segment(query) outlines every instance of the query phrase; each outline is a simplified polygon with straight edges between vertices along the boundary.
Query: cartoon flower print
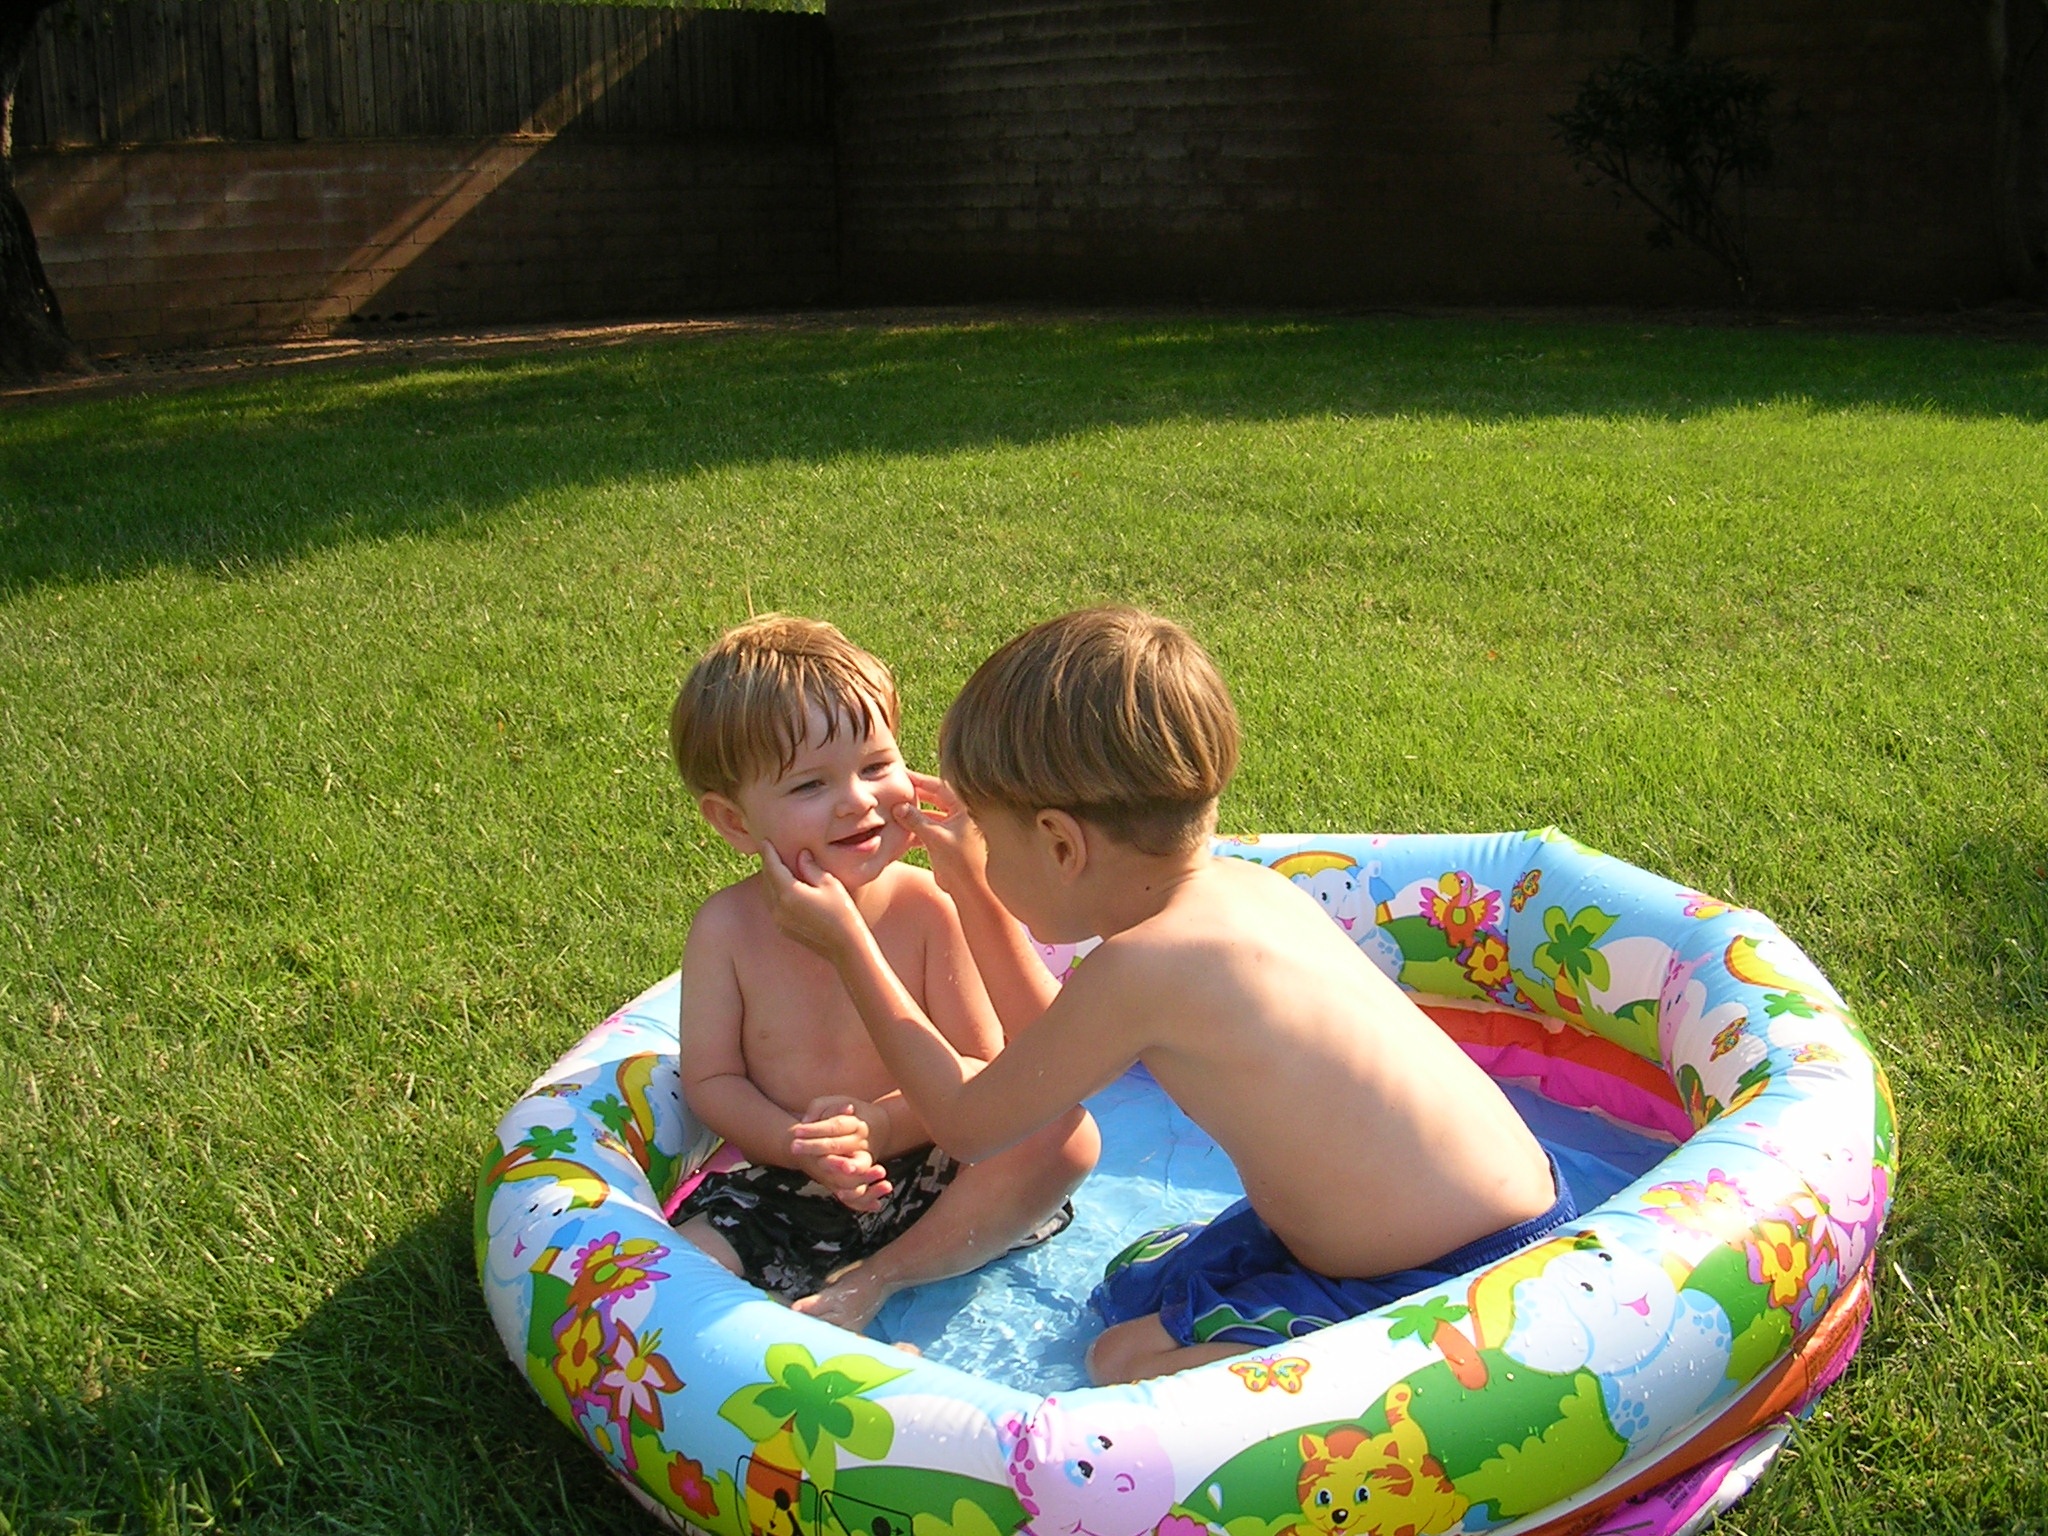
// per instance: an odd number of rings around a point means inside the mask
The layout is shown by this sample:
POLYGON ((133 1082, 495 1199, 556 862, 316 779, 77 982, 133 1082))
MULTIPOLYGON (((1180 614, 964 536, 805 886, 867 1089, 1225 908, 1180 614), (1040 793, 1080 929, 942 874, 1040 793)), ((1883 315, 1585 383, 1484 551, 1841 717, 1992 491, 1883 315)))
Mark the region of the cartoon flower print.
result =
POLYGON ((614 1468, 629 1472, 634 1469, 634 1455, 628 1438, 612 1419, 610 1405, 603 1397, 585 1399, 576 1409, 577 1425, 593 1448, 614 1468))
POLYGON ((1802 1333, 1816 1323, 1839 1291, 1841 1282, 1841 1266, 1831 1237, 1822 1239, 1815 1247, 1803 1290, 1794 1309, 1794 1327, 1802 1333))
POLYGON ((717 1510, 716 1492, 700 1461, 678 1455, 667 1465, 669 1487, 688 1509, 706 1519, 716 1518, 717 1510))
POLYGON ((1642 1198, 1647 1214, 1673 1227, 1707 1233, 1731 1242, 1749 1232, 1751 1217, 1748 1198, 1738 1183, 1719 1169, 1712 1169, 1706 1181, 1687 1180, 1653 1186, 1642 1198))
POLYGON ((569 1397, 573 1399, 587 1392, 596 1380, 601 1367, 604 1341, 603 1321, 595 1311, 584 1310, 571 1315, 565 1322, 558 1337, 559 1348, 553 1364, 554 1371, 569 1397))
POLYGON ((1516 882, 1512 889, 1510 903, 1512 910, 1519 913, 1524 909, 1528 901, 1540 892, 1542 874, 1540 870, 1532 868, 1524 873, 1516 882))
POLYGON ((1713 1038, 1710 1060, 1718 1060, 1739 1045, 1743 1037, 1747 1021, 1746 1016, 1739 1016, 1719 1030, 1713 1038))
POLYGON ((1423 917, 1442 932, 1453 951, 1465 948, 1481 930, 1497 922, 1499 915, 1499 897, 1497 892, 1480 892, 1469 872, 1446 872, 1438 881, 1436 892, 1425 891, 1423 917))
POLYGON ((1749 1273, 1752 1282, 1770 1285, 1770 1305, 1789 1311, 1805 1283, 1809 1250, 1807 1240, 1790 1224, 1780 1220, 1767 1219, 1757 1224, 1755 1237, 1748 1246, 1749 1273))
POLYGON ((1842 1058, 1840 1051, 1833 1046, 1824 1042, 1811 1041, 1803 1042, 1794 1048, 1791 1060, 1797 1065, 1830 1064, 1841 1062, 1842 1058))
POLYGON ((668 1255, 668 1248, 650 1239, 638 1238, 622 1242, 620 1233, 614 1232, 602 1236, 578 1251, 573 1292, 575 1298, 600 1297, 624 1299, 652 1282, 668 1276, 650 1266, 668 1255))
POLYGON ((602 1376, 601 1386, 612 1395, 622 1421, 636 1417, 657 1430, 665 1427, 660 1394, 680 1391, 684 1385, 664 1356, 656 1352, 661 1336, 657 1329, 643 1341, 637 1338, 629 1327, 620 1322, 616 1327, 611 1366, 602 1376))
POLYGON ((1468 977, 1482 989, 1492 992, 1506 985, 1511 980, 1508 948, 1499 936, 1488 933, 1461 955, 1461 963, 1468 977))

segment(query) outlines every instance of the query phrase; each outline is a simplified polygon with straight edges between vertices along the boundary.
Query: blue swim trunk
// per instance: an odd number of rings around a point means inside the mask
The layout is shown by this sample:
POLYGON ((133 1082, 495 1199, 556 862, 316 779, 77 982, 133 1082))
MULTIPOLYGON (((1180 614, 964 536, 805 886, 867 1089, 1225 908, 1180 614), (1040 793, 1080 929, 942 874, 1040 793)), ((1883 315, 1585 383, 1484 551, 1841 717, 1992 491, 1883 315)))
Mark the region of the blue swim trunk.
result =
POLYGON ((1286 1341, 1436 1286, 1509 1256, 1580 1214, 1554 1158, 1550 1164, 1557 1201, 1543 1214, 1462 1246, 1426 1265, 1369 1278, 1333 1279, 1306 1269, 1243 1199, 1208 1221, 1150 1232, 1112 1259, 1089 1301, 1108 1326, 1156 1313, 1168 1333, 1181 1345, 1224 1341, 1258 1347, 1286 1341))

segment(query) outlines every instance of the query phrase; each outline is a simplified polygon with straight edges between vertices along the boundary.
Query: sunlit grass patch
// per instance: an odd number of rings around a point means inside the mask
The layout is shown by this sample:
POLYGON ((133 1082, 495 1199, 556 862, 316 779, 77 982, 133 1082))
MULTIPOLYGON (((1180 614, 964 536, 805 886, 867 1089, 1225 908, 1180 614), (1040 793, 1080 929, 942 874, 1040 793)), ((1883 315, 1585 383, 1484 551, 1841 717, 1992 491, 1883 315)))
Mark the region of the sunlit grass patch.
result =
POLYGON ((2048 1009, 2048 484, 2041 349, 1961 341, 1618 326, 1186 320, 748 335, 18 410, 0 422, 0 1207, 0 1515, 27 1529, 615 1529, 639 1518, 502 1362, 469 1274, 467 1193, 492 1122, 539 1068, 601 1014, 674 964, 690 912, 738 866, 698 830, 663 755, 667 700, 692 653, 751 606, 828 616, 898 667, 911 754, 927 765, 939 712, 976 662, 1020 626, 1075 603, 1127 598, 1182 618, 1217 652, 1246 715, 1246 761, 1224 813, 1231 829, 1564 827, 1598 847, 1776 915, 1855 1004, 1899 1090, 1904 1160, 1873 1332, 1860 1362, 1734 1522, 1744 1531, 2001 1529, 2048 1523, 2039 1374, 2048 1352, 2048 1142, 2031 1133, 2048 1009))

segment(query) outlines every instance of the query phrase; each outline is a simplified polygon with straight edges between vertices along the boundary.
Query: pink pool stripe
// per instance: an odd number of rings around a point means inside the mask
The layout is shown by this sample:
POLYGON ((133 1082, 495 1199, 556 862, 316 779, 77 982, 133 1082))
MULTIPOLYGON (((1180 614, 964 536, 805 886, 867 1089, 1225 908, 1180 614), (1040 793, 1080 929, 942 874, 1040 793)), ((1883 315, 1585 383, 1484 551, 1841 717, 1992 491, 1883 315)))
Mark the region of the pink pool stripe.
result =
POLYGON ((1607 1040, 1566 1027, 1554 1032, 1542 1021, 1504 1009, 1480 1010, 1426 1007, 1424 1011, 1493 1077, 1532 1081, 1546 1097, 1565 1106, 1596 1111, 1628 1125, 1680 1142, 1690 1137, 1695 1129, 1672 1083, 1660 1067, 1607 1040))

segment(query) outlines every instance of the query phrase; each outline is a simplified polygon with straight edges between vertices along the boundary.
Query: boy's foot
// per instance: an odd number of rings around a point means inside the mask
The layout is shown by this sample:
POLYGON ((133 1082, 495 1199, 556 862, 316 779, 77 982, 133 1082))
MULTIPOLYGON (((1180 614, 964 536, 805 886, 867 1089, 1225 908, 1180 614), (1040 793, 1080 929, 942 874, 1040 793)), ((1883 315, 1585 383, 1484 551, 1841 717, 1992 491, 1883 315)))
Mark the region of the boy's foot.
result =
POLYGON ((897 1287, 889 1285, 865 1265, 855 1264, 834 1273, 818 1291, 793 1303, 794 1310, 814 1316, 855 1333, 862 1333, 897 1287))

